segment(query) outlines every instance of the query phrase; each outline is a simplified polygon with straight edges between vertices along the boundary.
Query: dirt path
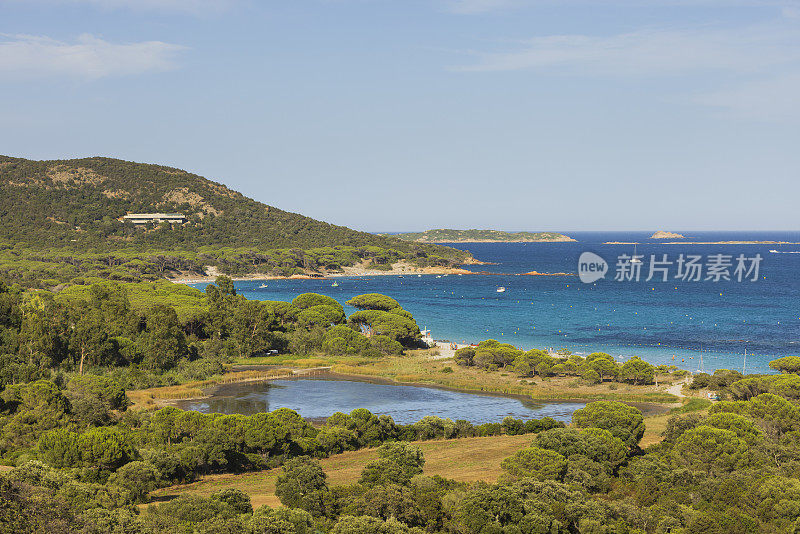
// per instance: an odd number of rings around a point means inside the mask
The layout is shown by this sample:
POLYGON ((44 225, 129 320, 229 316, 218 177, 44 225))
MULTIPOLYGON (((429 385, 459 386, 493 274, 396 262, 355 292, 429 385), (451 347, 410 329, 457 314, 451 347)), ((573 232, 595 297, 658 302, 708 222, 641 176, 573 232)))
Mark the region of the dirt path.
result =
POLYGON ((682 386, 689 381, 684 381, 675 384, 666 389, 666 392, 674 395, 679 398, 683 398, 686 396, 682 392, 682 386))

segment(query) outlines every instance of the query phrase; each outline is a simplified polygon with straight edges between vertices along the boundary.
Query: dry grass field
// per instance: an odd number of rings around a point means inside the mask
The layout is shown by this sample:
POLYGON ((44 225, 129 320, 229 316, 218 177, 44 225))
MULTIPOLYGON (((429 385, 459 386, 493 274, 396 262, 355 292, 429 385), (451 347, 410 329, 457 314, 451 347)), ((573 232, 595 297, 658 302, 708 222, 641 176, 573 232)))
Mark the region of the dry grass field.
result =
MULTIPOLYGON (((470 438, 418 442, 426 461, 424 471, 425 475, 438 475, 459 481, 469 482, 481 480, 495 482, 501 474, 500 461, 533 442, 533 435, 470 438)), ((274 507, 281 505, 274 493, 276 479, 282 469, 272 469, 252 473, 209 475, 194 483, 160 489, 152 493, 153 500, 167 500, 185 494, 207 495, 225 488, 237 488, 250 495, 254 508, 266 504, 274 507)), ((364 465, 377 457, 375 449, 365 449, 332 456, 321 461, 330 485, 342 485, 357 482, 364 465)))

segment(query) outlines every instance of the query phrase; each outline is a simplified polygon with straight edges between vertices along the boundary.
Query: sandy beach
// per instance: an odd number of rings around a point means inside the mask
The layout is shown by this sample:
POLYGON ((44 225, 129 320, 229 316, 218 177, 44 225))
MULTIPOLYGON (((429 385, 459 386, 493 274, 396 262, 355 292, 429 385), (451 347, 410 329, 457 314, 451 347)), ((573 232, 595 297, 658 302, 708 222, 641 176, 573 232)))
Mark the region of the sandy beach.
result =
MULTIPOLYGON (((398 262, 388 270, 382 270, 370 269, 362 265, 343 267, 342 271, 332 272, 324 272, 309 274, 297 274, 289 276, 283 276, 265 273, 252 273, 242 276, 236 276, 230 277, 235 281, 262 280, 282 280, 327 279, 341 277, 381 276, 414 275, 420 274, 425 275, 451 275, 480 274, 458 267, 441 267, 437 266, 427 267, 418 267, 406 262, 398 262)), ((168 279, 173 282, 185 284, 204 283, 213 283, 222 273, 212 266, 206 269, 206 276, 180 276, 168 279)), ((476 260, 464 264, 485 264, 476 260)))

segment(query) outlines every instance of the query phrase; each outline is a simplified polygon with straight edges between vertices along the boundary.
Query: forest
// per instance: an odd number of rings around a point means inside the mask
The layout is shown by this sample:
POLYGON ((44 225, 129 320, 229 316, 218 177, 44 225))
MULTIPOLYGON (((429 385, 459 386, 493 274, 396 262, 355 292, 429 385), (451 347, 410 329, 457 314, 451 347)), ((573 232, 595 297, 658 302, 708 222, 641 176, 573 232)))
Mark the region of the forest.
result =
MULTIPOLYGON (((204 292, 162 281, 128 284, 106 281, 69 287, 57 293, 0 283, 0 532, 167 533, 525 533, 759 533, 800 531, 800 375, 800 357, 779 358, 770 364, 778 374, 741 376, 731 370, 693 376, 686 391, 716 390, 721 400, 712 404, 691 402, 670 412, 659 443, 641 445, 649 421, 638 408, 616 401, 595 401, 576 411, 569 426, 551 419, 472 423, 429 416, 407 426, 360 408, 314 424, 285 408, 249 416, 204 414, 171 408, 133 409, 127 392, 139 388, 175 384, 223 373, 229 362, 271 352, 320 355, 351 354, 370 360, 401 356, 418 346, 420 332, 413 318, 396 299, 380 294, 358 295, 346 303, 357 310, 348 316, 337 301, 314 293, 301 294, 291 302, 250 301, 237 294, 231 279, 222 276, 204 292), (419 442, 503 435, 529 435, 529 444, 501 462, 502 474, 497 481, 459 482, 439 475, 427 476, 419 442), (266 469, 280 469, 275 491, 282 507, 253 507, 248 493, 228 487, 208 496, 184 495, 165 501, 150 498, 155 489, 189 483, 214 473, 235 474, 266 469), (331 484, 319 461, 325 457, 376 446, 377 455, 351 484, 331 484)), ((541 351, 524 351, 490 340, 456 354, 456 364, 544 379, 555 374, 573 373, 577 380, 652 381, 653 366, 613 364, 599 352, 584 359, 566 353, 547 360, 541 351)))

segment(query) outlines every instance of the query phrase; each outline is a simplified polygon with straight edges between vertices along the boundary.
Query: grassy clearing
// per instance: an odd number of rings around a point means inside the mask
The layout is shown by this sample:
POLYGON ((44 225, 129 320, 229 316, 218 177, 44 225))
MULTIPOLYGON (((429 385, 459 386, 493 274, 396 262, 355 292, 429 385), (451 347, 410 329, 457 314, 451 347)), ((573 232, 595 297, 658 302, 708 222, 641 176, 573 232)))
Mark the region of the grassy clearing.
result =
MULTIPOLYGON (((517 436, 499 436, 418 442, 426 460, 424 471, 426 475, 437 475, 463 482, 473 482, 479 480, 495 482, 501 474, 500 464, 502 460, 530 444, 534 438, 533 434, 517 436)), ((255 507, 265 504, 272 506, 281 506, 274 493, 276 480, 282 469, 272 469, 250 473, 209 475, 194 483, 157 490, 150 495, 156 500, 168 500, 181 495, 208 495, 225 488, 237 488, 249 494, 255 507)), ((377 457, 375 449, 365 449, 332 456, 321 461, 331 486, 356 483, 365 464, 377 457)))
POLYGON ((635 386, 630 384, 606 382, 592 385, 574 377, 539 377, 522 379, 513 372, 504 370, 486 371, 477 368, 454 365, 451 360, 431 360, 423 350, 403 357, 394 357, 357 363, 332 358, 327 360, 335 373, 375 377, 400 382, 442 386, 461 390, 525 395, 535 399, 547 400, 558 399, 615 400, 632 402, 675 403, 679 398, 664 391, 664 386, 670 385, 669 377, 659 377, 660 386, 635 386), (451 368, 453 372, 442 372, 447 367, 451 368))
POLYGON ((684 414, 693 412, 705 416, 708 412, 708 408, 713 404, 708 400, 703 398, 691 397, 686 397, 682 406, 670 410, 666 413, 660 415, 645 418, 645 433, 640 444, 642 448, 661 442, 664 439, 662 435, 666 428, 667 423, 670 418, 676 415, 684 414))
POLYGON ((687 399, 683 406, 671 409, 669 413, 671 415, 676 415, 699 411, 707 411, 713 403, 709 400, 704 398, 692 397, 687 399))

